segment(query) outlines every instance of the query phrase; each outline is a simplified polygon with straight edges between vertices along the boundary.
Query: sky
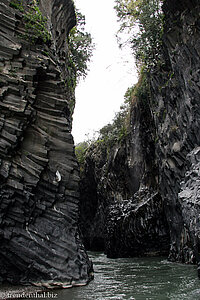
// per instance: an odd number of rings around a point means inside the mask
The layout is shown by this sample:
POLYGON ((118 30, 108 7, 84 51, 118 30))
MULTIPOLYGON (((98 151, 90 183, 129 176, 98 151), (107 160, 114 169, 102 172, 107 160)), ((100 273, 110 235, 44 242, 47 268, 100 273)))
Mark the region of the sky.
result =
POLYGON ((119 24, 117 18, 114 8, 114 0, 75 0, 76 6, 86 18, 86 30, 91 33, 95 47, 89 67, 90 71, 85 79, 80 81, 76 89, 76 104, 73 119, 73 125, 72 134, 76 144, 93 137, 95 133, 105 125, 111 122, 124 100, 124 95, 127 89, 137 82, 137 73, 133 56, 129 48, 121 50, 117 43, 116 34, 119 28, 119 24))

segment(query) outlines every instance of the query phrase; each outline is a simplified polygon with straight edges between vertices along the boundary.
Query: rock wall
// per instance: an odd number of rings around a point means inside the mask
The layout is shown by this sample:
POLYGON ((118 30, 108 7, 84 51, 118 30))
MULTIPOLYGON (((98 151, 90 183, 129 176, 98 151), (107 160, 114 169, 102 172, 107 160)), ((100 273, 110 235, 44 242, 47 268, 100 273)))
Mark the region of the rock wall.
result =
MULTIPOLYGON (((82 190, 83 204, 85 198, 93 207, 93 215, 87 221, 91 228, 102 228, 95 231, 97 235, 101 232, 101 236, 104 240, 105 248, 109 256, 130 256, 144 254, 156 253, 158 248, 162 251, 169 254, 171 260, 189 263, 200 262, 199 251, 199 182, 198 178, 199 174, 200 111, 199 106, 200 87, 199 83, 200 67, 199 55, 200 51, 199 18, 200 6, 199 1, 178 1, 166 0, 163 7, 165 18, 165 25, 163 39, 162 59, 155 68, 148 76, 151 97, 140 96, 132 105, 130 132, 123 142, 114 145, 109 153, 99 145, 87 152, 84 178, 82 190), (85 186, 88 172, 98 188, 87 196, 85 186)), ((90 246, 95 234, 81 226, 90 246)))
POLYGON ((155 138, 155 129, 153 119, 148 105, 144 102, 140 102, 135 99, 130 114, 130 131, 121 141, 108 148, 106 143, 100 141, 91 146, 86 153, 85 166, 81 181, 81 201, 80 205, 81 213, 81 228, 85 245, 88 249, 97 250, 104 250, 109 257, 126 257, 146 255, 154 255, 167 254, 169 251, 169 231, 167 221, 165 216, 163 202, 159 192, 158 183, 158 168, 156 159, 154 142, 155 138))
MULTIPOLYGON (((186 201, 182 202, 179 194, 183 186, 183 182, 188 182, 188 175, 193 178, 188 161, 192 154, 199 145, 200 139, 200 114, 199 105, 200 87, 199 83, 200 67, 200 37, 199 33, 200 27, 199 17, 200 7, 199 1, 183 1, 166 1, 163 8, 165 15, 166 24, 164 36, 164 53, 165 65, 157 72, 155 71, 151 76, 152 101, 151 105, 154 116, 157 137, 156 150, 156 155, 158 160, 159 172, 159 186, 165 205, 165 209, 170 229, 171 243, 170 258, 177 261, 187 262, 194 261, 195 257, 199 262, 198 253, 199 236, 198 225, 194 225, 198 220, 198 212, 196 215, 196 221, 190 222, 189 219, 193 218, 191 214, 190 201, 191 194, 188 194, 187 217, 187 222, 185 221, 186 217, 186 201)), ((193 201, 198 207, 199 197, 194 188, 193 201)))
POLYGON ((135 194, 131 200, 124 200, 120 203, 115 203, 109 207, 109 211, 107 219, 105 238, 105 248, 107 256, 112 258, 119 257, 149 256, 168 255, 169 251, 169 246, 170 240, 166 217, 164 212, 162 199, 158 192, 142 188, 135 194))
POLYGON ((74 75, 68 61, 67 35, 76 22, 73 4, 71 0, 62 0, 40 1, 40 9, 47 18, 47 27, 51 36, 51 41, 44 41, 39 38, 32 42, 35 35, 33 22, 33 30, 29 29, 27 37, 25 14, 30 8, 27 0, 24 12, 10 6, 10 0, 0 0, 0 31, 1 35, 0 44, 0 85, 1 89, 0 104, 1 109, 0 116, 0 281, 8 281, 12 283, 31 283, 36 285, 68 287, 67 286, 86 284, 90 277, 90 263, 80 240, 77 222, 79 214, 78 206, 79 200, 79 190, 78 185, 79 179, 77 162, 74 153, 74 146, 71 134, 71 108, 74 103, 74 91, 68 83, 74 75))

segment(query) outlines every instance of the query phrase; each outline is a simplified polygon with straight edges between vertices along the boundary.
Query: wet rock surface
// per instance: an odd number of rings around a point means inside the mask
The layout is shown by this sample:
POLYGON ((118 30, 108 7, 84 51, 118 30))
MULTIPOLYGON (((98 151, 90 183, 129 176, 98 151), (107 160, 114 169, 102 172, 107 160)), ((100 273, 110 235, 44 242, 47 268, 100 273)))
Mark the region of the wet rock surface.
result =
POLYGON ((68 67, 68 49, 66 41, 68 32, 75 24, 75 16, 73 3, 69 0, 40 1, 41 11, 46 14, 51 40, 48 44, 39 39, 31 44, 31 31, 27 40, 23 38, 25 25, 22 12, 9 6, 10 1, 2 0, 0 4, 0 31, 1 35, 0 44, 0 85, 1 89, 0 104, 0 206, 0 281, 8 281, 12 283, 32 283, 37 285, 65 287, 86 284, 89 278, 90 263, 80 240, 77 222, 79 213, 78 208, 79 198, 78 185, 79 179, 77 162, 74 153, 73 139, 71 135, 71 107, 74 102, 74 92, 67 83, 67 79, 73 75, 68 67))

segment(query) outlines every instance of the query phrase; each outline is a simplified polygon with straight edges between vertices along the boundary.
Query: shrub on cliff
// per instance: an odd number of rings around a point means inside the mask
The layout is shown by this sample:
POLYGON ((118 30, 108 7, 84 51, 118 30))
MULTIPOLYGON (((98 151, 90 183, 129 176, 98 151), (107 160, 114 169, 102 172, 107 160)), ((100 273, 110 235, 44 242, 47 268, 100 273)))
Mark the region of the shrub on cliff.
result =
POLYGON ((80 77, 84 77, 87 75, 88 67, 88 62, 90 61, 94 47, 94 45, 92 42, 91 34, 85 31, 85 16, 83 15, 78 11, 76 11, 76 14, 77 24, 70 32, 68 39, 69 48, 70 52, 70 57, 71 63, 75 69, 76 73, 76 79, 79 79, 80 77))
POLYGON ((121 105, 120 110, 120 111, 116 113, 114 119, 113 117, 112 123, 109 123, 99 130, 99 137, 97 141, 97 143, 103 143, 109 148, 111 148, 115 143, 119 143, 120 142, 126 137, 129 131, 130 120, 130 106, 132 99, 133 86, 132 88, 128 88, 126 94, 125 92, 124 100, 124 104, 121 105))
POLYGON ((119 32, 124 32, 122 31, 128 30, 129 36, 130 36, 129 41, 136 59, 138 65, 140 66, 141 64, 148 68, 155 65, 155 64, 159 58, 161 44, 161 40, 163 29, 163 13, 161 8, 163 0, 116 0, 116 4, 115 8, 121 25, 119 32))
POLYGON ((75 147, 75 151, 76 157, 79 163, 80 167, 80 171, 84 170, 83 169, 83 167, 85 160, 85 155, 87 150, 89 146, 88 142, 86 141, 78 143, 75 147))
MULTIPOLYGON (((69 89, 70 90, 74 91, 80 78, 85 78, 87 74, 88 70, 88 64, 91 58, 94 47, 94 45, 92 42, 91 34, 85 30, 85 16, 81 14, 78 10, 74 10, 76 11, 76 22, 77 22, 76 26, 72 28, 67 38, 68 50, 67 55, 68 53, 68 63, 67 68, 68 76, 66 76, 66 83, 69 89)), ((72 115, 74 110, 75 104, 75 98, 70 104, 70 109, 72 115)))
POLYGON ((43 16, 40 10, 39 6, 38 1, 34 0, 32 2, 28 3, 26 1, 22 0, 12 0, 9 5, 13 8, 17 9, 21 12, 23 13, 23 19, 25 27, 25 33, 20 35, 21 37, 22 38, 28 40, 31 44, 40 43, 38 44, 44 43, 49 44, 51 39, 51 36, 46 27, 47 23, 47 18, 43 16))

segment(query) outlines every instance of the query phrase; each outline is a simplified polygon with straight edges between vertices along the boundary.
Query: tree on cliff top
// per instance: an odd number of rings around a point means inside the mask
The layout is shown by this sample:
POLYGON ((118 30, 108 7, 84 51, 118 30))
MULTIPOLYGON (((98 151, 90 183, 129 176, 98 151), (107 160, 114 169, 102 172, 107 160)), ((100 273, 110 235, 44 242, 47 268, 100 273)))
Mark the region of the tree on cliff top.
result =
POLYGON ((161 8, 163 0, 115 0, 116 4, 115 8, 117 13, 118 18, 121 23, 121 26, 119 32, 128 31, 130 37, 129 40, 131 47, 136 58, 137 65, 144 65, 148 68, 154 65, 158 59, 161 45, 161 40, 163 28, 163 13, 161 8))
POLYGON ((88 62, 90 61, 94 47, 94 45, 92 42, 91 34, 85 31, 85 16, 81 14, 77 9, 76 12, 77 25, 70 31, 69 38, 68 43, 69 41, 70 58, 76 72, 76 78, 79 79, 80 77, 84 77, 87 75, 88 67, 88 62))

